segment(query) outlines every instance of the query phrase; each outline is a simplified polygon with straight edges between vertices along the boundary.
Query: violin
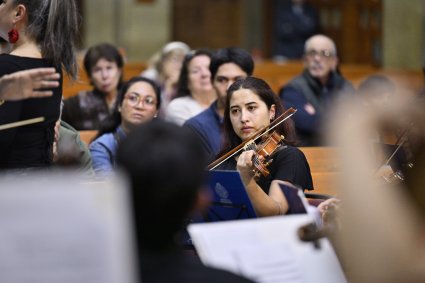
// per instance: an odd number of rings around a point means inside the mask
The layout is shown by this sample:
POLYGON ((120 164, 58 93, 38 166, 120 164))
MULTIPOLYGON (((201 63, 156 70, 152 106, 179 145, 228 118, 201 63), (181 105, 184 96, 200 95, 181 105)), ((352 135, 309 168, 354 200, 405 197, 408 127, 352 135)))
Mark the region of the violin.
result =
POLYGON ((297 110, 291 107, 271 123, 258 131, 245 141, 240 144, 232 150, 208 165, 208 170, 213 170, 224 162, 244 149, 253 149, 256 153, 253 158, 254 169, 254 173, 257 177, 261 175, 266 176, 270 173, 267 169, 267 166, 272 162, 269 158, 280 146, 284 137, 279 135, 276 131, 270 132, 276 127, 291 117, 297 110), (254 142, 262 137, 262 141, 258 145, 254 142))
POLYGON ((262 175, 266 178, 270 173, 267 168, 271 163, 274 160, 270 158, 275 151, 282 145, 282 141, 284 140, 284 136, 280 135, 274 130, 267 138, 263 138, 263 141, 257 145, 253 142, 247 144, 245 148, 247 150, 254 150, 255 154, 252 159, 254 168, 254 179, 258 179, 262 175))
MULTIPOLYGON (((394 170, 390 167, 390 163, 400 149, 403 148, 407 140, 407 135, 413 125, 410 125, 401 135, 397 137, 397 140, 393 144, 398 146, 395 149, 382 166, 378 168, 376 175, 382 178, 386 183, 391 184, 399 184, 404 181, 404 173, 400 170, 392 171, 394 170)), ((413 168, 413 162, 408 162, 405 164, 400 164, 407 168, 413 168)), ((409 150, 406 147, 405 150, 409 150)))

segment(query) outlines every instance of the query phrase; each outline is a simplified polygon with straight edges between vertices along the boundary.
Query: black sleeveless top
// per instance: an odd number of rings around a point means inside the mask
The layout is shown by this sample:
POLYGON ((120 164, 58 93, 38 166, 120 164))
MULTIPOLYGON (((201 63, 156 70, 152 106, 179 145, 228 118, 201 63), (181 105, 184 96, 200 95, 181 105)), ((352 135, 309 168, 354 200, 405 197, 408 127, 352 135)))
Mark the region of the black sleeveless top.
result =
MULTIPOLYGON (((0 169, 7 169, 45 167, 52 164, 52 149, 54 138, 54 127, 56 122, 59 118, 62 93, 62 79, 59 87, 53 89, 53 96, 44 98, 33 98, 17 101, 7 101, 0 106, 0 125, 39 117, 44 117, 44 121, 42 122, 0 131, 0 169)), ((49 60, 17 56, 6 54, 0 54, 0 77, 18 71, 41 67, 53 67, 53 65, 49 60)), ((56 68, 59 73, 62 73, 60 68, 56 68)))
MULTIPOLYGON (((261 176, 257 182, 258 185, 262 188, 264 192, 268 194, 271 183, 274 180, 280 180, 289 182, 305 190, 313 190, 313 183, 309 165, 303 152, 296 147, 288 146, 281 146, 272 156, 273 162, 267 167, 271 174, 266 177, 261 176)), ((237 163, 235 158, 231 158, 216 168, 216 170, 236 170, 237 163)))

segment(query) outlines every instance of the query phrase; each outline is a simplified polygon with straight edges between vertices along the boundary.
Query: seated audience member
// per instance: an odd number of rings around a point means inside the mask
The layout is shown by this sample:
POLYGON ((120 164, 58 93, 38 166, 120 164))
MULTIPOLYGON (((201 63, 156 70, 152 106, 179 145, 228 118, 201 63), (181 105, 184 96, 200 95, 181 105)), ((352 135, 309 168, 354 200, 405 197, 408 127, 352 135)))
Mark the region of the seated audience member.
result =
POLYGON ((81 140, 79 132, 61 119, 63 108, 63 101, 61 107, 60 117, 56 123, 55 128, 55 133, 53 147, 53 159, 55 168, 59 170, 64 169, 70 170, 85 178, 93 178, 95 175, 92 166, 92 161, 90 152, 86 144, 81 140))
POLYGON ((115 163, 115 158, 117 149, 122 140, 138 125, 150 121, 157 116, 158 111, 161 102, 160 97, 160 90, 156 83, 149 79, 141 77, 135 77, 125 84, 122 90, 118 96, 114 112, 111 118, 99 132, 96 139, 90 144, 89 148, 92 156, 93 168, 97 176, 102 177, 106 177, 112 173, 115 163))
MULTIPOLYGON (((309 165, 302 151, 291 145, 295 143, 295 133, 292 122, 289 118, 274 129, 278 135, 283 135, 284 139, 280 141, 280 145, 272 155, 263 162, 273 160, 268 167, 270 174, 267 176, 261 175, 257 178, 254 172, 259 159, 256 159, 254 150, 246 150, 236 157, 232 157, 217 167, 218 170, 238 170, 249 197, 258 216, 269 216, 286 214, 290 206, 281 189, 279 183, 285 183, 309 190, 313 190, 313 183, 309 165)), ((267 83, 260 79, 253 77, 247 77, 232 84, 228 90, 224 118, 224 145, 222 154, 227 153, 243 142, 248 141, 256 133, 285 112, 278 96, 273 92, 267 83)))
POLYGON ((165 45, 160 52, 156 53, 152 58, 148 69, 141 73, 141 76, 149 78, 153 80, 159 84, 161 88, 161 108, 159 113, 159 117, 164 117, 165 110, 169 103, 176 94, 177 88, 177 84, 181 69, 183 60, 185 56, 190 50, 189 46, 182 42, 174 41, 165 45))
POLYGON ((78 130, 100 130, 103 121, 111 116, 118 92, 122 82, 124 60, 118 49, 114 46, 110 44, 105 43, 91 47, 87 52, 84 58, 84 68, 94 88, 90 91, 81 91, 76 95, 66 99, 63 111, 62 119, 78 130))
POLYGON ((174 99, 169 104, 166 110, 165 117, 166 120, 181 125, 188 119, 198 114, 209 107, 216 97, 211 82, 211 74, 209 68, 211 57, 210 52, 205 50, 196 50, 198 51, 193 51, 185 56, 182 67, 178 83, 177 93, 174 99))
POLYGON ((354 93, 354 89, 351 84, 338 72, 338 62, 336 46, 331 39, 323 35, 316 35, 311 37, 306 41, 304 51, 304 61, 305 69, 301 75, 292 80, 280 90, 280 96, 285 107, 288 108, 292 107, 298 110, 293 117, 298 137, 302 146, 315 146, 323 144, 323 123, 326 111, 330 110, 332 105, 335 100, 348 95, 354 93))
POLYGON ((245 78, 252 75, 254 67, 254 63, 250 54, 245 50, 238 48, 224 48, 218 50, 213 56, 210 65, 212 84, 215 90, 217 98, 215 102, 206 110, 186 121, 184 126, 193 130, 200 138, 210 161, 213 161, 217 154, 219 153, 222 142, 222 131, 224 111, 225 107, 227 90, 232 83, 239 79, 245 78))
POLYGON ((161 121, 155 121, 136 128, 121 145, 117 154, 117 164, 129 178, 136 228, 136 234, 139 252, 141 281, 145 283, 173 282, 177 283, 198 282, 208 283, 217 282, 251 282, 250 280, 240 277, 229 272, 204 266, 197 256, 185 252, 176 240, 180 232, 184 227, 186 218, 191 212, 206 209, 208 199, 203 191, 205 160, 200 142, 191 132, 174 124, 161 121))
POLYGON ((17 72, 6 75, 0 78, 0 103, 5 100, 19 100, 29 98, 52 96, 53 94, 52 90, 47 90, 50 88, 58 87, 59 85, 60 74, 53 68, 37 68, 17 72))
POLYGON ((55 166, 60 169, 70 169, 85 178, 93 178, 95 175, 92 166, 92 161, 90 152, 86 144, 81 139, 77 130, 62 120, 58 120, 55 130, 55 140, 53 150, 53 158, 55 166))

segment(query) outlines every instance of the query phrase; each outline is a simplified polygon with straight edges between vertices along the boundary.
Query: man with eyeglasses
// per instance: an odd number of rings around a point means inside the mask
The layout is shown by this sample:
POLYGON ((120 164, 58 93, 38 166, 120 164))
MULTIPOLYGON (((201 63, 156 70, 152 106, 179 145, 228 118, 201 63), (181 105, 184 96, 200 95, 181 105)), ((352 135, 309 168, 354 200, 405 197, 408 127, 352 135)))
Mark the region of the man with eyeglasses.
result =
POLYGON ((298 136, 301 146, 314 146, 323 145, 322 132, 323 134, 323 117, 335 100, 354 93, 354 89, 351 83, 341 76, 338 69, 338 60, 336 47, 334 42, 329 37, 322 35, 316 35, 309 38, 305 43, 303 60, 305 68, 302 74, 292 80, 280 90, 280 96, 283 103, 286 108, 293 107, 298 110, 293 117, 298 136))

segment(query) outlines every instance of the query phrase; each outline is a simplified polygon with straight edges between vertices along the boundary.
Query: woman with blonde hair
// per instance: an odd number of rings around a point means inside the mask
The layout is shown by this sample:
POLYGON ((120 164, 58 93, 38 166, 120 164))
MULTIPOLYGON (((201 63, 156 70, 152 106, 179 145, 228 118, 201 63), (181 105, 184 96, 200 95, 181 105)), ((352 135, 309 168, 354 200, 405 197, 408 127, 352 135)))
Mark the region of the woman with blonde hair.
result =
POLYGON ((192 51, 185 56, 179 78, 177 89, 177 93, 166 109, 165 119, 182 126, 186 120, 198 114, 209 107, 216 98, 216 95, 211 82, 211 74, 209 68, 212 55, 210 51, 202 49, 192 51))
POLYGON ((162 102, 159 116, 164 116, 165 109, 176 94, 177 90, 177 85, 183 61, 185 56, 190 50, 189 46, 182 42, 174 41, 165 45, 160 52, 156 53, 151 59, 149 68, 142 73, 141 76, 152 79, 160 85, 161 89, 161 98, 162 102))

